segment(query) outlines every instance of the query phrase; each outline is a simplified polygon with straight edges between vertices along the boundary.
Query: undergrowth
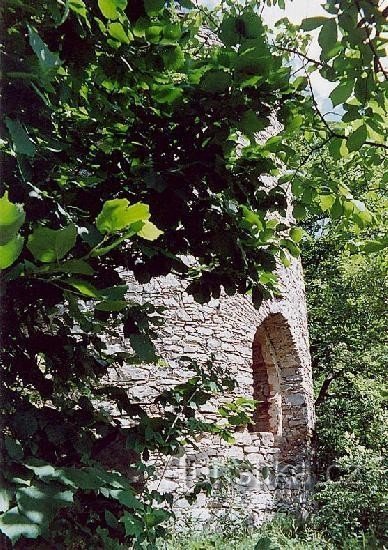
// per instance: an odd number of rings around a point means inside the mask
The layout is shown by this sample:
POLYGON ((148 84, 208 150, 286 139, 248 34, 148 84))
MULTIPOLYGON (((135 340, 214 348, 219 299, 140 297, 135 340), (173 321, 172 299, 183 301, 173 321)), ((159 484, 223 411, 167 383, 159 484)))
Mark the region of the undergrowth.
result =
POLYGON ((287 516, 280 516, 260 527, 248 529, 242 525, 231 534, 228 526, 226 526, 227 536, 223 533, 208 530, 196 531, 174 532, 169 540, 159 542, 158 549, 163 550, 337 550, 376 550, 384 548, 377 541, 372 534, 346 538, 340 543, 325 539, 320 533, 293 517, 287 516))

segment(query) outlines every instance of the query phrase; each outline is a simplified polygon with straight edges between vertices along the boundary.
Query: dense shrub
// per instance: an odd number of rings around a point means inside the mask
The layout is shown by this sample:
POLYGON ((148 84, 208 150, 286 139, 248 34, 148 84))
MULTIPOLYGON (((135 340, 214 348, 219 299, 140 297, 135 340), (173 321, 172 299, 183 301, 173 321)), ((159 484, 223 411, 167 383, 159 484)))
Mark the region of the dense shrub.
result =
POLYGON ((372 541, 374 537, 383 542, 388 519, 386 506, 387 504, 388 484, 386 473, 387 469, 387 463, 383 456, 356 443, 353 438, 349 438, 348 454, 337 461, 327 474, 334 478, 318 485, 315 499, 320 506, 312 521, 316 528, 338 544, 350 535, 354 536, 361 541, 365 533, 372 541))

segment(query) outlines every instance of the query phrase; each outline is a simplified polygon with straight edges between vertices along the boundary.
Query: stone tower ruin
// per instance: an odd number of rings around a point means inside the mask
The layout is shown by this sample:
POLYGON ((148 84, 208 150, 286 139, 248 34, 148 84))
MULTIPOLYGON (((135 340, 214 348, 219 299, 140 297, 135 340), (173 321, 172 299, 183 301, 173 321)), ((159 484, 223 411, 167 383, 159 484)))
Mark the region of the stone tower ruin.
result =
MULTIPOLYGON (((139 285, 131 274, 127 274, 130 297, 139 302, 151 302, 157 306, 164 306, 164 323, 158 331, 157 349, 163 360, 163 366, 129 366, 113 373, 111 381, 127 389, 132 399, 143 404, 151 402, 160 392, 185 380, 186 375, 179 362, 180 356, 188 356, 200 363, 209 359, 212 354, 217 364, 236 380, 237 387, 227 399, 242 397, 255 399, 257 403, 251 424, 243 428, 236 428, 233 445, 213 436, 205 436, 197 442, 196 448, 185 447, 180 455, 164 459, 154 458, 158 468, 156 478, 149 484, 162 492, 173 493, 174 510, 179 521, 200 525, 204 523, 215 524, 221 516, 244 518, 252 524, 259 524, 278 510, 303 510, 309 490, 310 480, 309 464, 311 439, 314 419, 312 382, 303 276, 300 262, 294 259, 289 267, 279 266, 277 272, 282 297, 265 301, 258 310, 253 305, 250 296, 221 294, 220 298, 204 304, 197 303, 192 296, 185 292, 185 283, 172 275, 156 279, 145 285, 139 285), (229 464, 238 470, 239 465, 243 467, 241 473, 234 473, 229 488, 216 490, 209 496, 200 493, 192 505, 182 496, 200 479, 214 475, 214 471, 227 468, 229 464)), ((217 421, 217 403, 204 406, 203 414, 217 421)), ((125 341, 118 339, 114 347, 125 348, 125 341)))

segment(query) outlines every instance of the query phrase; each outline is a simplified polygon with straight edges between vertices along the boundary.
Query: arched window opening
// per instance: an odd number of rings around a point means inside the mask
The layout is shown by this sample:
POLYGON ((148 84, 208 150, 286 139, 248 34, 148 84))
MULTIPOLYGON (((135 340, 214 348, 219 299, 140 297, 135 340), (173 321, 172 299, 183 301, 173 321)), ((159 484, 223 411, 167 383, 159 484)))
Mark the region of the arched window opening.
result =
POLYGON ((271 349, 271 345, 265 333, 265 329, 259 329, 256 334, 253 344, 252 364, 253 370, 253 397, 257 402, 256 408, 253 417, 252 431, 261 432, 270 432, 276 435, 282 435, 282 401, 279 371, 273 351, 271 349))

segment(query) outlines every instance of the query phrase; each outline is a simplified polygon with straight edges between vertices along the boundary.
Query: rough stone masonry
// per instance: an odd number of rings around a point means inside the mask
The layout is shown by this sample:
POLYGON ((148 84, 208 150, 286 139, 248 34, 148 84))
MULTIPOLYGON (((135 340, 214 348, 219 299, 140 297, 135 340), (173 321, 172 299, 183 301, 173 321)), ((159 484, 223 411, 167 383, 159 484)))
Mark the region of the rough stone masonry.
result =
MULTIPOLYGON (((156 279, 145 285, 139 285, 130 273, 127 274, 130 297, 139 302, 148 302, 165 307, 164 324, 159 330, 157 349, 164 362, 164 366, 129 366, 113 373, 111 380, 128 390, 131 397, 141 403, 150 403, 162 390, 182 382, 186 375, 179 365, 179 356, 190 356, 201 364, 214 354, 217 363, 237 380, 237 387, 228 398, 243 397, 257 400, 258 404, 253 416, 252 424, 243 429, 236 429, 234 444, 229 444, 214 436, 207 436, 198 441, 196 448, 185 448, 180 457, 172 457, 163 461, 154 456, 158 474, 149 484, 161 492, 172 492, 174 499, 174 508, 178 521, 193 525, 216 525, 220 518, 224 521, 239 518, 257 525, 277 511, 288 509, 303 511, 310 487, 310 444, 314 420, 312 382, 303 276, 300 262, 294 259, 288 268, 279 265, 277 272, 283 297, 265 301, 257 311, 247 295, 224 295, 205 304, 198 304, 185 290, 185 283, 172 275, 156 279), (199 480, 219 476, 220 471, 235 471, 229 484, 220 486, 210 497, 199 494, 194 504, 189 504, 183 496, 199 480)), ((217 415, 217 403, 213 403, 202 411, 208 417, 217 415)), ((123 347, 125 342, 118 340, 114 347, 123 347)))

